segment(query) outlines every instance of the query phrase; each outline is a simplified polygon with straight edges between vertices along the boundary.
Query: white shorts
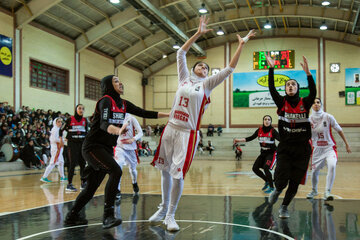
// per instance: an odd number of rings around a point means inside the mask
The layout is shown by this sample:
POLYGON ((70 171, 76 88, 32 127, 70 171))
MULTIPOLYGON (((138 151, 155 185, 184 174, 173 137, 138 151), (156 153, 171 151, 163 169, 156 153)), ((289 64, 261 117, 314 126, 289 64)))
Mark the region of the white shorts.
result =
POLYGON ((125 150, 119 147, 117 147, 116 146, 114 155, 116 161, 121 168, 125 165, 129 165, 132 169, 136 168, 136 165, 140 162, 136 150, 125 150))
POLYGON ((326 162, 335 164, 336 165, 338 157, 337 156, 337 152, 335 147, 322 148, 314 147, 312 154, 312 163, 311 167, 314 171, 314 169, 318 170, 323 168, 324 167, 326 162))
POLYGON ((51 156, 50 160, 50 164, 54 164, 58 165, 60 163, 64 163, 63 152, 63 147, 60 148, 60 144, 58 143, 56 144, 51 144, 50 148, 51 156))
POLYGON ((182 129, 168 123, 165 128, 160 139, 158 147, 154 158, 151 164, 159 169, 167 171, 172 177, 177 179, 184 178, 189 169, 196 151, 199 140, 199 132, 194 130, 182 129))

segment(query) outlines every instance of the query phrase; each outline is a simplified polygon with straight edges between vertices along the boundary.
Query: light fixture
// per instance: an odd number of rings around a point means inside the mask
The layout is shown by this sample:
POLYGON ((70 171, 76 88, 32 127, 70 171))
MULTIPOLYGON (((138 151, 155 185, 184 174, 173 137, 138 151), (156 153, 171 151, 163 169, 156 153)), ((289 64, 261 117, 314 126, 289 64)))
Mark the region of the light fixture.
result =
POLYGON ((198 9, 199 13, 204 14, 205 14, 209 11, 205 8, 205 4, 203 2, 200 9, 199 7, 199 11, 198 9))
POLYGON ((167 56, 168 55, 164 54, 163 53, 162 58, 167 58, 167 56))
POLYGON ((320 30, 327 30, 327 25, 326 25, 324 20, 321 26, 320 25, 320 30))
POLYGON ((173 45, 173 48, 177 50, 178 49, 180 49, 180 47, 177 42, 173 45))
POLYGON ((120 3, 120 0, 110 0, 110 2, 116 4, 120 3))
POLYGON ((267 20, 265 25, 264 26, 265 29, 271 29, 272 27, 272 26, 268 20, 267 20))
POLYGON ((324 6, 326 6, 330 5, 330 2, 325 0, 325 1, 322 2, 323 7, 324 6))
POLYGON ((225 34, 224 33, 224 32, 220 26, 218 30, 216 33, 216 34, 220 36, 225 34))

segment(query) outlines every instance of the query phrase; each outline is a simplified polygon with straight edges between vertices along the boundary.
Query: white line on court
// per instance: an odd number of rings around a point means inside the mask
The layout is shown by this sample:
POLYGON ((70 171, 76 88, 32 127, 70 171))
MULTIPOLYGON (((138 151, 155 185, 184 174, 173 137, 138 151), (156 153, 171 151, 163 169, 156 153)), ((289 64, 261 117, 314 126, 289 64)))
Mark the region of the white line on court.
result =
MULTIPOLYGON (((232 223, 220 222, 207 221, 197 220, 176 220, 177 222, 192 223, 201 223, 210 224, 227 225, 231 226, 249 228, 264 231, 278 235, 285 238, 285 239, 292 240, 296 240, 284 234, 271 230, 258 227, 232 223)), ((87 226, 95 226, 103 224, 101 223, 96 223, 92 224, 75 226, 68 227, 50 230, 37 233, 27 236, 17 239, 19 240, 23 240, 28 239, 44 234, 63 230, 77 228, 87 226)), ((135 220, 133 221, 123 221, 123 223, 129 223, 134 222, 138 223, 145 222, 150 222, 147 220, 135 220)))

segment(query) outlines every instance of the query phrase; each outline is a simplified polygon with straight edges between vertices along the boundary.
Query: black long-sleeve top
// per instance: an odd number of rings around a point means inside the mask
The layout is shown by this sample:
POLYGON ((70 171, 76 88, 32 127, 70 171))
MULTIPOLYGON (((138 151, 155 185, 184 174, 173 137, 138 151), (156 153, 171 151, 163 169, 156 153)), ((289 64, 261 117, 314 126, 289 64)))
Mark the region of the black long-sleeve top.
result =
MULTIPOLYGON (((288 143, 299 142, 307 142, 311 137, 311 129, 310 122, 302 122, 292 123, 281 120, 279 117, 279 122, 278 126, 280 137, 280 142, 288 143)), ((300 96, 297 101, 290 103, 291 107, 295 108, 299 107, 299 109, 304 108, 306 116, 308 119, 309 111, 315 99, 316 95, 316 86, 312 75, 307 76, 309 92, 309 96, 302 98, 303 106, 297 106, 301 100, 300 96)), ((269 90, 272 97, 274 101, 278 108, 278 112, 279 116, 283 111, 284 113, 284 106, 286 103, 286 97, 280 95, 277 91, 274 84, 274 68, 269 68, 269 90)), ((293 121, 297 121, 296 119, 293 121)))
MULTIPOLYGON (((260 128, 259 128, 250 136, 245 138, 246 142, 249 142, 253 140, 258 137, 260 128)), ((277 141, 280 141, 280 137, 278 132, 277 132, 275 128, 272 128, 272 135, 271 142, 272 140, 273 142, 275 138, 277 141)), ((270 149, 266 151, 274 151, 276 150, 276 146, 274 141, 274 143, 275 144, 267 144, 266 148, 267 147, 271 148, 270 149)), ((265 151, 261 148, 261 152, 265 151)), ((261 143, 260 144, 260 148, 261 146, 262 147, 261 143)))
MULTIPOLYGON (((112 135, 107 132, 109 125, 114 125, 118 127, 122 127, 122 124, 109 123, 110 117, 113 112, 112 109, 112 103, 109 97, 104 97, 98 102, 95 110, 90 130, 88 134, 86 135, 83 147, 85 150, 90 148, 94 145, 102 145, 107 148, 111 151, 112 147, 116 145, 118 135, 112 135)), ((132 103, 126 100, 121 99, 121 101, 117 101, 117 106, 120 110, 125 106, 126 112, 140 117, 147 118, 158 118, 158 112, 152 111, 148 111, 138 107, 132 103)))

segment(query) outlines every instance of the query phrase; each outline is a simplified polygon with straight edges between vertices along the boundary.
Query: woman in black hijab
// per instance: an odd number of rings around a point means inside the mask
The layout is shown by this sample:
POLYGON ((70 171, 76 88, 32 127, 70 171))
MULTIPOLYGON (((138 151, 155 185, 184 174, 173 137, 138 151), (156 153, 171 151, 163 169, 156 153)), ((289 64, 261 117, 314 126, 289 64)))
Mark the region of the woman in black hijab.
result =
POLYGON ((238 139, 234 139, 234 143, 241 142, 248 142, 253 140, 257 137, 260 145, 261 151, 260 155, 257 158, 254 164, 252 169, 257 176, 264 180, 265 184, 262 190, 266 193, 270 193, 274 190, 272 174, 271 175, 270 169, 272 169, 276 161, 276 150, 275 139, 279 141, 279 133, 272 127, 271 122, 272 124, 272 119, 270 115, 265 115, 263 118, 263 125, 256 130, 252 136, 246 138, 238 139), (262 168, 263 172, 259 169, 262 168))
POLYGON ((72 183, 75 168, 77 164, 80 166, 80 170, 81 184, 80 189, 84 189, 87 183, 83 179, 84 171, 86 163, 82 155, 82 146, 86 135, 88 130, 88 124, 87 120, 83 116, 84 110, 84 105, 79 104, 75 107, 75 111, 74 115, 67 119, 65 123, 61 129, 61 135, 64 130, 68 132, 66 136, 68 143, 67 150, 66 154, 68 162, 68 184, 66 188, 66 192, 76 192, 77 190, 72 183))
POLYGON ((309 92, 309 95, 305 97, 300 97, 299 94, 300 87, 298 82, 294 79, 288 80, 285 84, 285 88, 286 96, 281 96, 277 91, 274 82, 274 72, 275 60, 268 54, 266 57, 269 68, 269 91, 277 107, 277 111, 279 118, 278 127, 280 138, 280 142, 277 151, 277 164, 274 175, 275 183, 275 189, 269 197, 269 203, 274 204, 284 188, 288 187, 279 212, 279 218, 289 218, 290 216, 287 208, 291 201, 295 197, 299 184, 304 184, 311 153, 311 146, 309 142, 311 138, 311 128, 309 118, 309 112, 316 96, 316 88, 314 80, 309 69, 307 59, 303 57, 302 67, 307 76, 309 92))
POLYGON ((66 217, 65 224, 70 225, 78 225, 87 224, 87 220, 80 216, 80 211, 91 199, 103 180, 106 174, 110 174, 105 189, 105 198, 103 222, 103 228, 105 229, 120 225, 122 220, 114 217, 114 205, 118 184, 122 174, 122 170, 113 158, 113 148, 116 144, 118 136, 122 134, 127 125, 124 121, 126 113, 130 113, 137 116, 147 118, 155 118, 168 117, 169 113, 164 113, 144 110, 136 106, 130 102, 120 97, 123 92, 123 86, 117 76, 111 75, 104 77, 101 81, 101 88, 103 97, 97 102, 92 119, 91 128, 84 141, 82 151, 83 156, 88 164, 84 172, 84 178, 88 182, 85 188, 78 196, 74 205, 66 217))

